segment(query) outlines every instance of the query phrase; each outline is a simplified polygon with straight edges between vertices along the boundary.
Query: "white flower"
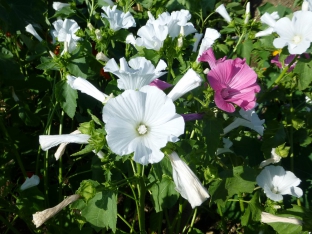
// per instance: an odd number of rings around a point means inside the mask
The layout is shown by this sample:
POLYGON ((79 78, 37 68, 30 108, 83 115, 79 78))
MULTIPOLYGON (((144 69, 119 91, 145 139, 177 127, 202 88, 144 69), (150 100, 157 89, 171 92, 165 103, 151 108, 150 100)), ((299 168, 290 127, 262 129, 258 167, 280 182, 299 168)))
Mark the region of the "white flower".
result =
POLYGON ((229 149, 233 144, 228 138, 223 138, 224 147, 222 148, 218 148, 216 154, 217 155, 224 153, 233 153, 233 151, 229 149))
POLYGON ((270 14, 266 12, 266 13, 263 14, 260 19, 262 23, 267 25, 270 26, 266 29, 257 33, 256 33, 255 37, 260 37, 272 34, 275 30, 276 20, 280 18, 279 17, 278 12, 274 12, 270 14))
POLYGON ((282 195, 286 195, 287 194, 295 196, 299 198, 303 195, 303 191, 299 187, 295 187, 300 184, 301 180, 294 175, 291 171, 285 171, 283 167, 270 165, 270 166, 265 167, 257 177, 256 180, 259 186, 263 188, 265 193, 267 197, 274 201, 279 201, 283 199, 282 195))
POLYGON ((266 120, 260 120, 257 114, 253 109, 246 111, 245 112, 242 108, 239 112, 240 114, 243 118, 235 118, 234 122, 229 125, 225 128, 224 129, 224 134, 226 134, 235 128, 239 127, 240 126, 244 126, 254 130, 260 134, 261 136, 263 135, 264 127, 262 126, 265 121, 266 120))
POLYGON ((129 34, 126 39, 126 43, 130 43, 136 46, 144 47, 148 49, 152 49, 157 51, 161 49, 164 41, 167 37, 168 33, 168 27, 159 23, 159 21, 154 21, 150 23, 148 23, 142 27, 138 30, 137 35, 140 37, 136 38, 131 34, 129 34))
POLYGON ((272 148, 271 153, 271 158, 268 159, 261 162, 259 166, 259 168, 262 168, 270 164, 274 164, 279 162, 281 159, 281 158, 277 153, 276 155, 275 148, 272 148))
POLYGON ((278 49, 283 47, 288 46, 288 50, 290 54, 301 54, 305 52, 310 46, 312 39, 312 12, 308 11, 298 11, 293 14, 292 20, 286 17, 284 17, 278 20, 275 25, 275 29, 277 33, 280 37, 275 39, 272 44, 278 49))
POLYGON ((38 185, 40 181, 40 178, 36 175, 32 175, 32 177, 30 178, 27 177, 25 181, 21 186, 20 188, 21 190, 25 190, 27 189, 38 185))
POLYGON ((148 60, 143 57, 137 57, 130 60, 128 66, 127 62, 124 57, 120 59, 120 69, 114 59, 109 60, 104 68, 105 72, 110 72, 119 77, 118 81, 118 88, 126 90, 128 89, 137 90, 141 88, 146 85, 148 85, 155 79, 160 77, 167 72, 160 72, 168 66, 163 60, 160 60, 156 67, 148 60))
MULTIPOLYGON (((53 36, 57 38, 59 42, 64 42, 64 47, 67 46, 68 48, 68 52, 70 53, 75 49, 77 45, 77 41, 81 39, 81 38, 75 35, 75 34, 80 27, 79 26, 74 20, 70 19, 65 19, 64 21, 60 19, 59 19, 52 23, 55 29, 55 30, 52 31, 53 36)), ((63 50, 62 55, 64 52, 63 50)))
POLYGON ((220 38, 221 34, 216 30, 211 28, 206 28, 205 35, 201 43, 198 55, 196 61, 202 55, 204 51, 208 50, 214 43, 216 39, 220 38))
POLYGON ((39 35, 34 28, 32 24, 28 24, 25 28, 27 32, 28 32, 38 39, 40 42, 43 40, 39 35))
POLYGON ((33 215, 33 221, 31 221, 35 224, 36 228, 40 227, 42 224, 55 215, 59 212, 65 207, 80 198, 80 195, 76 194, 69 196, 56 206, 42 211, 41 212, 37 212, 34 214, 33 215))
POLYGON ((185 123, 181 115, 176 114, 175 106, 170 98, 168 98, 164 92, 153 86, 145 86, 138 91, 127 90, 115 98, 109 100, 103 109, 103 120, 106 124, 105 129, 107 133, 106 137, 108 145, 113 152, 120 156, 127 155, 134 152, 134 161, 144 165, 151 163, 157 163, 163 158, 164 154, 159 150, 166 145, 168 141, 173 142, 178 141, 178 136, 183 135, 185 123))
POLYGON ((221 15, 224 19, 225 20, 226 20, 229 24, 232 20, 227 11, 224 5, 225 4, 221 4, 215 11, 221 15))
POLYGON ((275 222, 289 223, 298 225, 302 225, 302 221, 296 218, 292 217, 287 217, 289 218, 284 217, 280 217, 266 212, 261 212, 261 222, 264 223, 277 223, 275 222))
POLYGON ((71 87, 73 89, 78 90, 89 95, 103 103, 106 103, 111 97, 100 91, 93 85, 88 81, 85 79, 78 77, 67 75, 67 82, 71 87))
POLYGON ((191 51, 196 52, 200 41, 202 39, 203 35, 202 33, 195 33, 194 37, 195 41, 193 46, 193 50, 191 51))
POLYGON ((192 69, 189 69, 186 74, 182 77, 170 92, 168 95, 168 97, 172 99, 174 101, 181 97, 182 96, 186 93, 196 88, 201 85, 202 80, 200 76, 192 69))
POLYGON ((97 30, 96 28, 95 33, 97 40, 101 40, 102 37, 101 32, 98 28, 97 30))
POLYGON ((191 19, 191 15, 188 10, 183 10, 183 9, 179 11, 174 11, 172 12, 168 22, 166 24, 168 27, 169 36, 174 39, 175 38, 179 36, 182 27, 183 29, 183 36, 186 36, 197 31, 192 23, 186 22, 189 21, 191 19))
POLYGON ((53 5, 52 6, 54 10, 58 11, 65 7, 67 7, 71 5, 67 3, 55 2, 53 2, 53 5))
POLYGON ((111 10, 110 6, 102 7, 102 9, 105 13, 104 15, 102 12, 101 16, 105 18, 109 21, 110 25, 110 29, 114 30, 112 31, 117 31, 121 29, 122 28, 127 29, 131 27, 135 27, 136 25, 136 23, 133 17, 130 12, 125 13, 117 9, 117 5, 114 5, 111 10))
POLYGON ((41 146, 42 150, 46 151, 53 147, 54 147, 62 143, 70 143, 87 144, 90 137, 89 135, 85 134, 64 134, 62 135, 40 135, 39 138, 39 142, 41 146))
POLYGON ((100 52, 98 54, 97 52, 96 59, 97 60, 99 60, 105 62, 109 61, 109 59, 104 53, 100 52))
POLYGON ((182 197, 189 201, 190 205, 191 203, 192 208, 195 208, 196 206, 200 206, 206 199, 210 197, 207 190, 202 184, 194 173, 187 165, 184 161, 181 160, 176 152, 172 152, 169 156, 173 170, 173 179, 175 183, 176 187, 176 190, 180 193, 182 197))
POLYGON ((305 0, 304 0, 302 4, 302 11, 308 11, 309 9, 309 2, 305 0))
POLYGON ((250 16, 250 2, 247 2, 245 16, 244 24, 247 24, 249 20, 250 16))

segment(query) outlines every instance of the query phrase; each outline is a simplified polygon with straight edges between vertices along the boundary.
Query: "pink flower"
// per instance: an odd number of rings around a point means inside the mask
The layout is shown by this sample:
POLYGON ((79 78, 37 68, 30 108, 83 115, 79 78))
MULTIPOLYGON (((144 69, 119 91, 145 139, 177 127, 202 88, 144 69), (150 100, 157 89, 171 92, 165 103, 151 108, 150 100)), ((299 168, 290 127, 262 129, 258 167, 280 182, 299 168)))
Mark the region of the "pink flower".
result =
POLYGON ((215 90, 215 94, 214 99, 217 106, 221 109, 227 112, 234 112, 235 110, 233 103, 239 106, 246 111, 251 109, 255 107, 256 102, 255 93, 258 93, 260 91, 260 87, 256 82, 257 78, 257 74, 245 63, 245 59, 235 58, 237 59, 226 59, 226 57, 216 60, 212 49, 210 48, 203 53, 198 60, 204 62, 204 61, 209 63, 211 70, 207 73, 207 78, 211 87, 215 90))
MULTIPOLYGON (((283 66, 281 62, 279 60, 279 55, 276 55, 271 61, 271 63, 273 63, 282 70, 283 66)), ((284 61, 284 65, 285 67, 289 65, 293 60, 296 56, 297 55, 289 55, 284 61)), ((288 72, 290 72, 295 68, 296 62, 292 64, 288 70, 288 72)))
POLYGON ((172 85, 166 82, 159 79, 156 79, 154 80, 148 85, 153 86, 154 86, 160 89, 160 90, 164 90, 170 87, 172 87, 172 85))

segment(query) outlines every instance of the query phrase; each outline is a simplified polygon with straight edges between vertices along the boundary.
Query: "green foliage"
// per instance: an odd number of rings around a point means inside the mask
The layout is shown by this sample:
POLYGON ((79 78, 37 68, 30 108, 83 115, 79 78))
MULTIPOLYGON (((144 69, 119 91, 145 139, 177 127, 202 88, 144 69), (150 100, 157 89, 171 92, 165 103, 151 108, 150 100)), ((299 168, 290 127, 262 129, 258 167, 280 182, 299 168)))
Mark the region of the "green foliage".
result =
POLYGON ((77 91, 71 88, 69 84, 65 81, 62 80, 57 83, 55 87, 55 97, 56 99, 60 104, 63 109, 70 118, 72 118, 74 117, 77 105, 76 98, 77 100, 78 96, 77 91))

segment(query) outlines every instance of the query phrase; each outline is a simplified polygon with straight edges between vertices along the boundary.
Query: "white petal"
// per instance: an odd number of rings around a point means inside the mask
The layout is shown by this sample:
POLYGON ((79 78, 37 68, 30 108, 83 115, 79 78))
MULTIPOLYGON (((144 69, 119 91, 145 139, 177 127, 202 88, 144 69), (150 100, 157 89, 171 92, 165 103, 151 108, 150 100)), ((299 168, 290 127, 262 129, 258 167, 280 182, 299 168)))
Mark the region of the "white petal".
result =
POLYGON ((289 223, 298 225, 302 225, 302 221, 298 219, 293 217, 288 217, 290 218, 276 216, 266 212, 261 212, 261 222, 264 223, 274 223, 278 222, 285 223, 289 223))
POLYGON ((27 32, 31 33, 34 37, 35 37, 41 42, 43 40, 39 35, 34 28, 32 24, 28 24, 25 28, 27 32))
POLYGON ((40 135, 39 138, 39 142, 41 146, 41 148, 45 151, 49 149, 62 143, 73 143, 84 144, 88 143, 90 136, 85 134, 78 134, 74 135, 68 134, 64 134, 62 135, 40 135))
POLYGON ((70 6, 70 4, 58 2, 53 2, 53 5, 52 6, 54 10, 58 11, 65 7, 70 6))
POLYGON ((195 33, 194 37, 195 41, 193 46, 193 50, 191 51, 196 52, 200 41, 203 36, 203 34, 201 33, 195 33))
POLYGON ((32 175, 32 177, 30 178, 27 177, 25 181, 21 186, 20 188, 21 190, 25 190, 27 189, 38 185, 40 181, 40 178, 36 175, 32 175))
POLYGON ((227 11, 224 5, 222 3, 215 11, 221 15, 229 24, 232 20, 227 11))

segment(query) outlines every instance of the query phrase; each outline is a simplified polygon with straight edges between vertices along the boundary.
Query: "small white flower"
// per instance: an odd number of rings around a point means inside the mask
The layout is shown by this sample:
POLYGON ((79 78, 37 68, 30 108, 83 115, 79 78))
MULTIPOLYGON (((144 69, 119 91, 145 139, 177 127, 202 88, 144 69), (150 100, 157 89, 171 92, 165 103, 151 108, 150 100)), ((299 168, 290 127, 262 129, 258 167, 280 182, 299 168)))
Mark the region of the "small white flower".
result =
POLYGON ((107 57, 104 53, 100 52, 98 54, 97 52, 96 59, 97 60, 99 60, 105 62, 107 62, 111 59, 107 57))
POLYGON ((200 46, 199 52, 196 61, 202 55, 204 51, 208 50, 214 43, 216 39, 220 38, 221 34, 216 30, 211 28, 206 28, 205 34, 200 46))
POLYGON ((206 199, 210 197, 207 190, 202 184, 194 173, 187 165, 184 161, 181 160, 176 152, 172 152, 169 156, 173 170, 173 179, 175 183, 176 187, 175 189, 180 193, 182 197, 189 201, 190 205, 191 203, 192 208, 195 208, 196 206, 200 206, 206 199))
POLYGON ((143 57, 137 57, 129 60, 129 67, 125 58, 120 58, 120 69, 114 59, 109 60, 104 68, 105 72, 110 72, 119 77, 118 82, 118 88, 126 90, 128 89, 137 90, 141 88, 146 85, 148 85, 157 78, 159 78, 167 72, 162 72, 168 65, 162 60, 160 60, 156 67, 148 60, 143 57))
POLYGON ((49 219, 56 215, 59 212, 65 207, 80 198, 80 195, 76 194, 69 196, 56 206, 42 211, 41 212, 37 212, 34 214, 33 215, 33 221, 31 221, 35 224, 36 228, 40 227, 41 225, 49 219))
POLYGON ((285 223, 289 223, 298 225, 302 225, 302 220, 296 219, 298 218, 290 217, 281 217, 274 215, 271 214, 266 212, 261 212, 261 222, 264 223, 274 223, 278 222, 285 223))
POLYGON ((193 50, 191 51, 196 52, 200 41, 202 39, 203 35, 202 33, 195 33, 194 37, 195 41, 193 46, 193 50))
POLYGON ((264 129, 264 128, 262 125, 264 124, 265 120, 260 120, 257 114, 253 109, 246 111, 245 112, 242 108, 239 112, 240 114, 243 118, 235 118, 234 122, 229 125, 225 128, 224 129, 224 134, 226 134, 232 130, 240 126, 244 126, 254 130, 260 134, 262 137, 264 129))
POLYGON ((138 91, 127 90, 115 98, 109 100, 103 109, 103 120, 105 123, 105 129, 107 133, 106 137, 108 145, 113 152, 121 156, 130 154, 134 151, 134 161, 141 164, 145 165, 149 163, 158 163, 164 156, 160 149, 166 146, 168 141, 175 142, 179 140, 178 138, 184 131, 185 124, 182 116, 176 114, 175 106, 170 98, 168 98, 164 92, 153 86, 145 86, 138 91))
POLYGON ((37 186, 40 182, 40 178, 36 175, 32 175, 32 177, 30 178, 27 177, 25 181, 21 186, 20 188, 21 190, 25 190, 32 187, 37 186))
POLYGON ((64 134, 62 135, 40 135, 39 138, 39 142, 41 146, 42 150, 46 151, 53 147, 54 147, 62 143, 70 143, 87 144, 90 137, 89 135, 85 134, 64 134))
POLYGON ((32 24, 28 24, 25 28, 27 32, 28 32, 38 39, 40 42, 43 40, 39 35, 34 28, 32 24))
POLYGON ((266 29, 258 32, 258 33, 255 34, 255 37, 261 37, 265 36, 270 35, 274 32, 274 28, 269 27, 269 28, 266 29))
POLYGON ((233 151, 229 149, 233 144, 228 138, 223 138, 224 147, 222 148, 218 148, 216 154, 217 155, 224 153, 233 153, 233 151))
POLYGON ((200 76, 192 69, 189 69, 186 74, 182 77, 170 92, 168 95, 168 97, 172 99, 174 101, 181 97, 182 96, 186 93, 196 88, 201 85, 202 80, 200 76))
POLYGON ((301 188, 297 187, 300 184, 301 180, 294 175, 291 171, 285 171, 283 167, 270 165, 270 166, 265 167, 257 177, 256 180, 259 186, 264 189, 264 191, 267 197, 274 201, 278 201, 283 200, 282 196, 287 194, 292 195, 298 198, 302 196, 303 192, 301 188))
POLYGON ((65 7, 67 7, 71 5, 67 3, 55 2, 53 2, 53 5, 52 6, 54 10, 58 11, 65 7))
POLYGON ((98 28, 97 30, 96 28, 95 33, 97 40, 101 40, 102 37, 101 32, 98 28))
POLYGON ((135 27, 136 25, 136 23, 133 17, 130 12, 125 13, 117 9, 117 5, 114 5, 111 10, 110 6, 102 7, 102 9, 105 13, 104 15, 102 12, 101 16, 105 18, 109 21, 110 25, 110 29, 114 30, 112 31, 117 31, 121 29, 122 28, 127 29, 131 27, 135 27))
POLYGON ((275 39, 273 42, 274 46, 279 49, 288 46, 288 50, 290 54, 301 54, 305 52, 310 46, 312 39, 312 12, 308 11, 297 11, 296 13, 295 11, 291 20, 286 17, 284 17, 278 20, 275 25, 275 29, 277 33, 280 37, 275 39))
POLYGON ((247 24, 249 20, 250 16, 250 2, 247 2, 245 15, 244 24, 247 24))
MULTIPOLYGON (((70 19, 65 19, 64 21, 60 19, 59 19, 52 23, 55 29, 55 30, 52 31, 53 36, 57 38, 59 42, 64 42, 64 47, 67 46, 67 49, 70 54, 74 49, 75 49, 77 45, 77 41, 81 39, 81 38, 75 35, 75 34, 80 27, 79 26, 74 20, 70 19)), ((61 53, 63 54, 65 50, 66 49, 61 53)))
POLYGON ((106 103, 110 97, 104 93, 103 93, 100 91, 93 85, 88 81, 85 79, 78 77, 67 75, 67 82, 71 87, 73 89, 78 90, 89 95, 103 103, 106 103))
POLYGON ((277 153, 276 155, 275 148, 272 148, 271 153, 271 158, 268 159, 261 162, 259 166, 259 168, 262 168, 270 164, 274 164, 279 162, 281 159, 281 158, 277 153))
POLYGON ((229 24, 232 20, 227 11, 224 5, 225 4, 221 4, 215 11, 221 15, 224 19, 225 20, 226 20, 229 24))

